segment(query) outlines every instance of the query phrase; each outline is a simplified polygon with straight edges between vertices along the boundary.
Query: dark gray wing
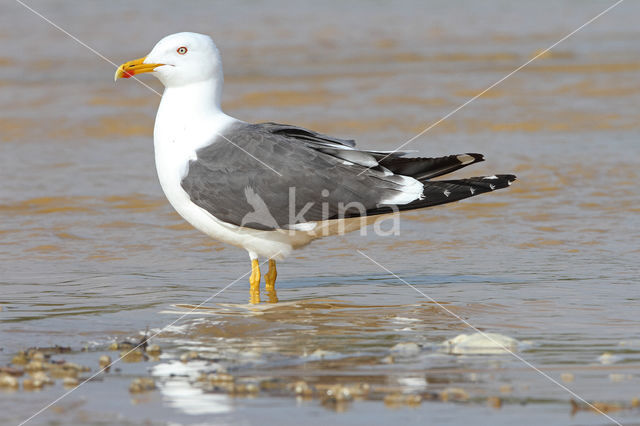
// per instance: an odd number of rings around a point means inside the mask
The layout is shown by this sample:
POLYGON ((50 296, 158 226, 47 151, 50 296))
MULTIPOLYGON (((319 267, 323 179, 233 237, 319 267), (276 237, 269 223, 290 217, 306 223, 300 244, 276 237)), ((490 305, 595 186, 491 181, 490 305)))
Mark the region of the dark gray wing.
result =
POLYGON ((359 150, 355 149, 355 140, 341 139, 325 135, 306 129, 294 126, 275 123, 260 123, 261 128, 274 134, 305 141, 306 145, 324 153, 379 171, 390 171, 395 174, 410 176, 419 179, 429 179, 450 173, 468 165, 485 160, 481 154, 471 153, 434 158, 416 157, 405 158, 407 151, 387 151, 359 150))
POLYGON ((342 139, 325 135, 306 129, 294 126, 269 122, 257 125, 263 130, 290 139, 297 140, 304 143, 306 146, 341 159, 347 161, 367 167, 378 167, 377 159, 383 157, 390 153, 379 151, 363 151, 355 149, 355 140, 342 139))
POLYGON ((353 141, 332 138, 300 128, 272 123, 257 124, 237 123, 223 134, 230 142, 219 136, 214 143, 197 151, 197 159, 189 162, 189 171, 182 181, 182 186, 193 202, 224 222, 261 230, 288 228, 300 223, 343 217, 366 215, 369 210, 379 211, 384 201, 392 199, 406 190, 404 177, 366 167, 377 164, 370 152, 358 151, 353 148, 353 141))
POLYGON ((312 142, 317 145, 330 147, 343 146, 354 148, 356 144, 354 140, 350 139, 343 139, 326 135, 307 129, 295 126, 270 122, 257 124, 263 129, 277 135, 281 135, 298 139, 312 142))

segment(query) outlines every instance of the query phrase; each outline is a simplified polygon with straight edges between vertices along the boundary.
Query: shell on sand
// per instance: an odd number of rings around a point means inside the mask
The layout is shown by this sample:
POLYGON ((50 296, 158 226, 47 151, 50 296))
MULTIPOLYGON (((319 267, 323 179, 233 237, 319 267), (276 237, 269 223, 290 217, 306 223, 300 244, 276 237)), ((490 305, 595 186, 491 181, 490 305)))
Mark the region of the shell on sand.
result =
POLYGON ((518 340, 507 336, 495 333, 476 333, 472 334, 461 334, 451 339, 446 340, 442 344, 443 348, 449 353, 454 354, 502 354, 517 351, 520 343, 518 340))

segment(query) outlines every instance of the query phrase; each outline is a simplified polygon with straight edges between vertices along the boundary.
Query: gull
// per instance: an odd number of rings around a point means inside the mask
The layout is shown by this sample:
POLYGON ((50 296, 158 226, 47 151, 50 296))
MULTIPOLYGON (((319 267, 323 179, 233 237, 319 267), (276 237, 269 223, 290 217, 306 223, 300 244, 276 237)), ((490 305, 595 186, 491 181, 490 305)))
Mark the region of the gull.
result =
POLYGON ((115 80, 150 72, 165 86, 154 125, 154 147, 156 168, 160 184, 168 200, 178 214, 197 229, 217 240, 246 249, 251 260, 250 303, 260 303, 260 258, 269 260, 269 269, 265 276, 265 289, 271 302, 278 302, 275 286, 277 275, 276 262, 318 238, 350 232, 405 210, 421 209, 456 201, 509 186, 515 179, 515 175, 507 174, 451 180, 432 180, 485 159, 481 154, 469 153, 436 157, 407 157, 407 152, 363 150, 356 148, 354 141, 326 135, 298 126, 274 123, 248 123, 225 114, 221 108, 223 73, 220 53, 210 36, 188 32, 168 35, 158 42, 147 56, 121 64, 115 74, 115 80))

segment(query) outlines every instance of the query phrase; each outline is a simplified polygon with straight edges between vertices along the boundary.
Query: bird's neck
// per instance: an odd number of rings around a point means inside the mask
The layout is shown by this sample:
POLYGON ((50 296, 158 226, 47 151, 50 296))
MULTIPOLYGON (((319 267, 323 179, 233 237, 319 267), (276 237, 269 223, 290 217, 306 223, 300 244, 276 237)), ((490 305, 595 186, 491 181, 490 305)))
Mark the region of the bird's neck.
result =
POLYGON ((171 115, 175 119, 182 117, 187 118, 200 118, 203 114, 210 115, 214 115, 218 113, 222 113, 220 104, 221 100, 222 84, 222 78, 217 79, 211 79, 186 85, 165 88, 159 108, 158 114, 170 111, 171 115))
POLYGON ((172 145, 190 151, 211 143, 213 137, 224 130, 228 125, 236 120, 228 116, 221 110, 220 103, 222 84, 222 78, 217 80, 213 79, 177 87, 167 87, 162 96, 156 119, 154 134, 154 140, 156 147, 172 145))

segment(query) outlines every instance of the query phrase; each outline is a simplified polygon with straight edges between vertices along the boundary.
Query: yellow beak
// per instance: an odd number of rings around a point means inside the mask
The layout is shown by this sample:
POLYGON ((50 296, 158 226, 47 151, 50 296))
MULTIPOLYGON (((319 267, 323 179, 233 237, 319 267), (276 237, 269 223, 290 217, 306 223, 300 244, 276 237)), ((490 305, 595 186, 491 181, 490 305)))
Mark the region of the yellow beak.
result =
POLYGON ((114 81, 115 81, 119 78, 129 78, 137 74, 152 72, 156 68, 165 64, 147 64, 143 63, 146 57, 142 57, 125 63, 119 66, 115 74, 114 81))

